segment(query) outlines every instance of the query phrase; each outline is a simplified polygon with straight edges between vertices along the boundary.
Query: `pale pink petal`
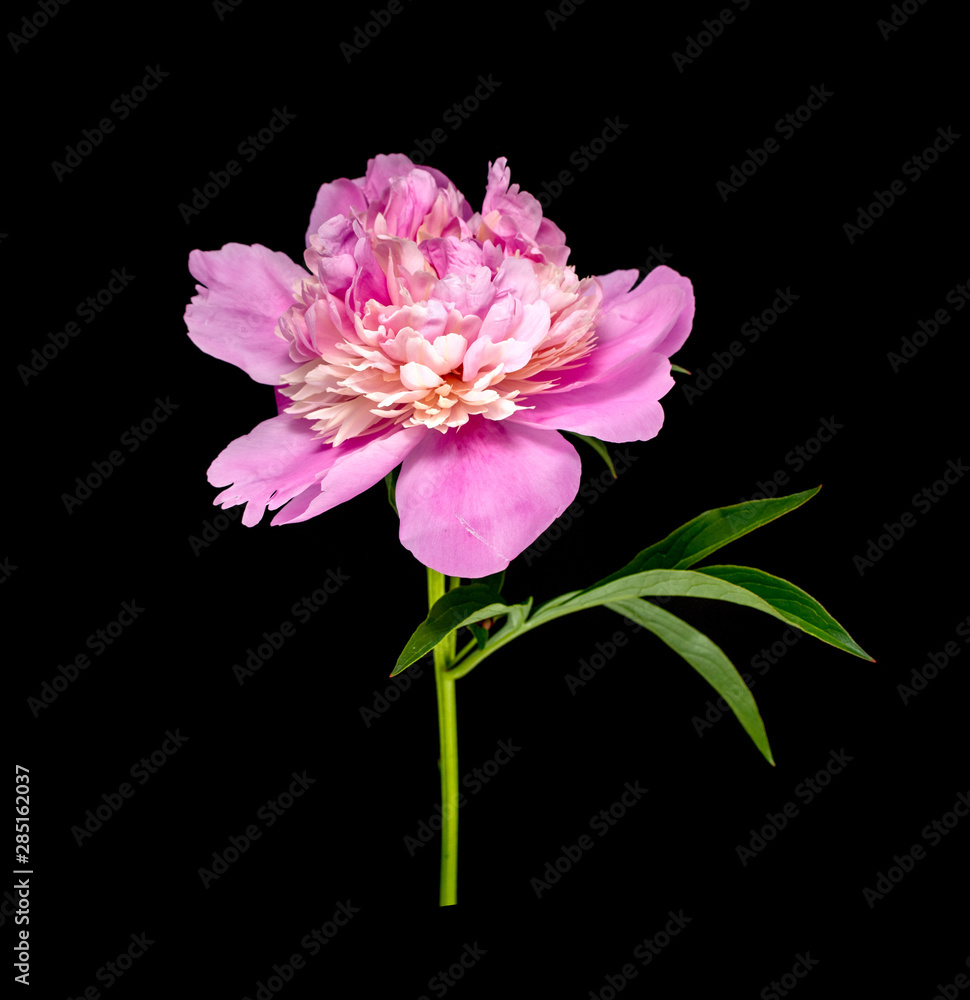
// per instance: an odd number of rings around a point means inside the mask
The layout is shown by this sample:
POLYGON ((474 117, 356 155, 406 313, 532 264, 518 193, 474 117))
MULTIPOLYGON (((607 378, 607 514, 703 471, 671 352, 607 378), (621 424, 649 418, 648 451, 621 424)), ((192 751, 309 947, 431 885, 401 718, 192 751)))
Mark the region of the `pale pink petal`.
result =
POLYGON ((276 334, 277 320, 292 306, 304 280, 311 275, 281 252, 274 252, 263 246, 231 243, 216 251, 191 251, 188 269, 200 284, 184 315, 190 339, 201 349, 212 356, 235 364, 257 382, 278 385, 280 374, 293 368, 287 342, 276 334))
POLYGON ((400 541, 423 564, 448 575, 477 579, 503 569, 559 516, 574 499, 580 484, 581 461, 574 447, 558 433, 479 418, 445 434, 430 431, 405 460, 396 486, 396 499, 401 518, 400 541))
POLYGON ((511 295, 525 303, 533 303, 540 297, 540 284, 534 266, 530 261, 520 258, 509 257, 504 260, 494 278, 493 285, 498 292, 511 295))
MULTIPOLYGON (((381 480, 407 457, 429 431, 424 427, 396 428, 383 436, 354 439, 333 450, 335 459, 319 485, 306 490, 278 513, 271 521, 272 525, 301 522, 318 515, 360 494, 381 480)), ((435 431, 432 436, 440 437, 435 431)))
POLYGON ((646 441, 657 435, 663 423, 663 410, 658 400, 674 386, 669 359, 663 354, 641 352, 623 361, 609 372, 609 377, 564 393, 541 393, 528 397, 528 403, 535 408, 518 410, 509 418, 519 424, 542 428, 572 431, 616 443, 635 440, 646 441))
POLYGON ((443 363, 446 367, 438 374, 444 374, 458 367, 462 362, 466 348, 466 338, 457 333, 450 333, 443 336, 436 337, 433 342, 434 351, 443 359, 443 363))
POLYGON ((426 389, 430 390, 441 384, 443 380, 430 368, 417 362, 410 362, 401 366, 399 373, 400 381, 406 388, 411 390, 426 389))

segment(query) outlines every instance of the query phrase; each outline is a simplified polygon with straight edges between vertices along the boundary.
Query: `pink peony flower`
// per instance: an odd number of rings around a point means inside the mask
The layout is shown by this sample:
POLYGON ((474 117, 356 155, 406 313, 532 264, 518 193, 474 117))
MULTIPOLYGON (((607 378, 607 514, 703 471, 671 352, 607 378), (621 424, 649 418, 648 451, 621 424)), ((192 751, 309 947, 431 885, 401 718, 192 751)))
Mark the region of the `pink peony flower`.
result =
POLYGON ((572 503, 580 486, 580 455, 558 431, 572 431, 612 442, 652 439, 664 421, 659 399, 673 386, 668 359, 690 334, 694 305, 691 282, 666 266, 657 267, 633 290, 637 270, 578 279, 562 232, 543 216, 538 200, 512 185, 504 157, 491 164, 481 214, 474 211, 444 174, 394 153, 369 159, 366 177, 323 184, 311 214, 303 267, 260 245, 227 244, 219 251, 192 251, 188 268, 200 284, 184 315, 190 337, 203 351, 239 366, 255 380, 276 387, 278 413, 228 445, 207 470, 210 484, 227 487, 214 500, 225 508, 246 502, 242 523, 254 526, 267 508, 277 510, 272 525, 306 521, 357 495, 402 465, 396 488, 401 541, 422 563, 444 574, 474 579, 502 570, 572 503))

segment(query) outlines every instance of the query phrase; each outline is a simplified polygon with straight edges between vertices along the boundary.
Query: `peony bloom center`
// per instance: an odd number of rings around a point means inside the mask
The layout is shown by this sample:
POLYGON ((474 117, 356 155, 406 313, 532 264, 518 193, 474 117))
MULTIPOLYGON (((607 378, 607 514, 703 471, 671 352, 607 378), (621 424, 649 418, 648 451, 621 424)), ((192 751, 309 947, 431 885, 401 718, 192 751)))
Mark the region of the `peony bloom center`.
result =
POLYGON ((339 284, 320 280, 321 263, 331 263, 319 237, 306 253, 307 265, 319 276, 303 281, 295 303, 279 321, 276 334, 289 342, 290 357, 301 365, 281 377, 280 391, 292 401, 284 412, 310 421, 319 439, 336 446, 348 439, 399 425, 432 427, 443 433, 462 426, 474 415, 497 421, 528 407, 527 396, 556 388, 555 371, 571 368, 592 349, 602 291, 595 278, 578 280, 573 267, 498 253, 488 240, 430 237, 416 241, 375 232, 365 231, 357 219, 353 226, 359 240, 369 243, 374 266, 340 296, 331 289, 339 284))

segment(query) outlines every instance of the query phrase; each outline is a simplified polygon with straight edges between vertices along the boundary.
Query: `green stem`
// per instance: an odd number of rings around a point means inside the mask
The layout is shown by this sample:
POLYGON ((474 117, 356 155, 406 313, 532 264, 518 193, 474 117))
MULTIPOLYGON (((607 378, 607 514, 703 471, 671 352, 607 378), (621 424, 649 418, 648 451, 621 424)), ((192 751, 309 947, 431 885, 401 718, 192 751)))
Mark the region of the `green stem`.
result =
MULTIPOLYGON (((456 633, 451 631, 433 650, 438 711, 441 785, 442 840, 441 871, 439 905, 455 905, 457 897, 458 804, 459 799, 458 780, 457 723, 455 687, 456 678, 449 675, 448 668, 455 661, 456 633)), ((429 610, 445 593, 445 577, 429 567, 427 571, 429 610)), ((453 578, 452 587, 459 582, 453 578)))

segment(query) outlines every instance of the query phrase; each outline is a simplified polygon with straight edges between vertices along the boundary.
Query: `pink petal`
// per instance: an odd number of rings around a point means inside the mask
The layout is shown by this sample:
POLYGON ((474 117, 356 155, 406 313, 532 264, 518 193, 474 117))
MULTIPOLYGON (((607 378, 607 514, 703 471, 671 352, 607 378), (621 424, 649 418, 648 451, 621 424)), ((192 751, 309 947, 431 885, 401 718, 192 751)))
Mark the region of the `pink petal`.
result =
MULTIPOLYGON (((552 394, 566 390, 576 391, 579 386, 601 382, 609 378, 612 369, 630 357, 645 351, 661 353, 660 347, 669 343, 672 332, 681 329, 683 315, 689 310, 689 317, 693 315, 693 296, 688 303, 686 290, 679 284, 653 284, 644 291, 642 284, 631 293, 614 298, 612 306, 599 317, 596 326, 597 343, 595 347, 580 366, 562 373, 557 388, 552 394)), ((689 282, 683 278, 689 290, 689 282)))
POLYGON ((368 160, 366 176, 362 184, 362 188, 371 201, 378 199, 386 190, 388 186, 394 179, 405 175, 415 168, 415 164, 405 154, 380 154, 368 160))
POLYGON ((632 295, 646 294, 649 290, 661 285, 675 285, 684 291, 684 305, 682 311, 665 338, 650 348, 669 357, 673 355, 685 342, 691 330, 695 309, 695 300, 691 281, 666 265, 662 265, 653 269, 634 291, 632 295))
POLYGON ((283 413, 260 423, 249 433, 231 442, 211 464, 208 470, 208 481, 215 486, 230 485, 215 498, 214 503, 221 503, 224 509, 242 503, 248 503, 241 522, 248 527, 257 524, 268 506, 277 508, 310 486, 333 464, 335 453, 330 445, 321 443, 311 430, 310 422, 283 413))
POLYGON ((272 519, 271 525, 301 522, 320 514, 360 494, 381 480, 408 456, 430 431, 424 427, 398 428, 382 436, 353 439, 334 450, 335 458, 319 485, 306 490, 272 519))
POLYGON ((658 400, 673 387, 669 359, 659 353, 639 352, 610 370, 608 377, 564 393, 542 393, 527 397, 526 402, 535 408, 516 411, 510 419, 518 424, 541 428, 564 430, 594 436, 609 442, 646 441, 657 435, 663 423, 663 410, 658 400))
POLYGON ((469 578, 482 577, 501 570, 540 535, 573 500, 580 485, 581 461, 574 447, 559 434, 502 421, 492 421, 474 417, 460 429, 443 434, 431 431, 405 459, 396 487, 396 499, 401 518, 400 541, 420 562, 445 574, 469 578))
POLYGON ((256 381, 274 385, 279 383, 279 376, 292 368, 287 342, 276 335, 277 320, 293 305, 302 283, 310 275, 282 253, 272 251, 263 246, 231 243, 216 251, 193 250, 189 256, 189 270, 200 284, 184 314, 190 340, 211 356, 236 364, 256 381))
POLYGON ((336 216, 349 216, 352 208, 363 210, 367 208, 367 198, 357 182, 344 178, 323 184, 317 194, 314 207, 311 213, 306 238, 306 246, 310 247, 310 237, 317 232, 321 225, 336 216))
POLYGON ((495 209, 514 222, 520 232, 529 238, 536 237, 542 217, 542 209, 538 200, 530 194, 520 191, 518 184, 509 185, 511 174, 506 157, 499 157, 494 164, 490 163, 486 194, 483 200, 482 211, 483 218, 495 209))
POLYGON ((383 209, 388 234, 403 237, 409 240, 414 239, 420 226, 436 201, 437 195, 437 186, 432 175, 417 167, 405 177, 396 179, 391 183, 386 204, 383 209))
POLYGON ((605 312, 613 306, 614 301, 621 297, 631 289, 636 281, 639 273, 636 269, 625 269, 611 272, 605 275, 596 276, 596 280, 600 285, 603 291, 603 296, 601 302, 601 309, 605 312))

